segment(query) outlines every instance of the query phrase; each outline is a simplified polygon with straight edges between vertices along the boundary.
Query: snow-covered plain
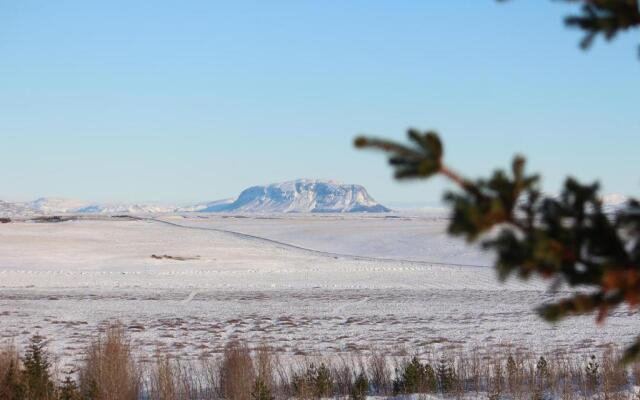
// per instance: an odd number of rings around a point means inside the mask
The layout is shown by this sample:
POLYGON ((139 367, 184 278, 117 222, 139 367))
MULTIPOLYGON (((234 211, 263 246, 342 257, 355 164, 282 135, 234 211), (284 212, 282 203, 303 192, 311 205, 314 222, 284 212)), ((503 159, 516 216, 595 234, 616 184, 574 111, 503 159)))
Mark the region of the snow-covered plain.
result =
POLYGON ((554 326, 540 321, 533 311, 534 306, 564 293, 548 294, 544 282, 496 281, 490 256, 446 235, 446 217, 440 213, 388 214, 257 215, 193 214, 131 220, 98 217, 55 223, 16 222, 0 225, 0 336, 20 341, 37 332, 51 339, 50 346, 65 357, 73 357, 99 325, 111 320, 121 320, 136 341, 150 352, 160 344, 184 356, 219 351, 229 338, 244 338, 253 343, 266 341, 289 354, 337 352, 380 347, 427 351, 434 346, 470 346, 513 345, 546 352, 550 345, 588 352, 608 343, 629 341, 636 335, 639 318, 623 308, 612 314, 605 325, 596 327, 592 317, 575 318, 554 326))

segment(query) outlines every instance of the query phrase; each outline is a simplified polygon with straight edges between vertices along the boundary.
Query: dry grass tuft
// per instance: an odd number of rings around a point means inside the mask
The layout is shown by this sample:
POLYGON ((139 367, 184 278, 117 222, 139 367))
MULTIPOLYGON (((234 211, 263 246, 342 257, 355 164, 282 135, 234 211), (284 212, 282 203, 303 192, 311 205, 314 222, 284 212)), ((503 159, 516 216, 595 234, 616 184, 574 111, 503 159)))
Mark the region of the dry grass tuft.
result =
POLYGON ((154 358, 140 359, 134 358, 135 350, 120 324, 110 326, 87 346, 83 361, 77 366, 78 387, 73 375, 60 376, 45 349, 33 340, 22 355, 11 343, 0 347, 0 400, 81 400, 168 400, 207 399, 253 400, 343 398, 362 400, 369 396, 389 397, 394 393, 416 397, 469 399, 478 398, 520 400, 539 399, 584 400, 634 398, 634 391, 640 380, 640 363, 626 367, 619 363, 620 352, 615 348, 607 348, 589 356, 557 351, 542 355, 506 347, 466 349, 431 349, 409 356, 390 351, 348 352, 332 356, 308 355, 283 362, 277 350, 264 344, 252 349, 243 341, 231 341, 224 348, 222 354, 204 353, 200 359, 187 361, 171 355, 159 347, 154 358), (46 385, 35 386, 38 377, 45 379, 46 385))
POLYGON ((220 378, 221 395, 226 399, 233 400, 250 400, 252 386, 256 379, 256 372, 253 363, 250 350, 246 343, 239 341, 231 341, 225 348, 221 365, 220 378))
POLYGON ((20 394, 17 385, 19 377, 19 372, 22 368, 19 352, 13 343, 8 343, 0 347, 0 399, 18 399, 20 394))
POLYGON ((86 357, 78 372, 81 391, 83 396, 97 400, 135 400, 139 398, 142 387, 142 370, 133 355, 131 343, 123 328, 119 323, 108 326, 105 333, 101 334, 90 343, 86 351, 86 357))

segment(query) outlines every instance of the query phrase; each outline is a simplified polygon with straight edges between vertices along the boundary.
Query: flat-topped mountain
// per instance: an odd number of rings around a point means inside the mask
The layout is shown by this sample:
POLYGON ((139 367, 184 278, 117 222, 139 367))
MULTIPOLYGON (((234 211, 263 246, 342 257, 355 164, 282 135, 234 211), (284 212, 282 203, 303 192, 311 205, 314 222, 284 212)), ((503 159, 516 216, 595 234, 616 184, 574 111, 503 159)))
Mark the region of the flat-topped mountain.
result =
POLYGON ((227 204, 218 204, 198 211, 207 212, 255 212, 276 213, 280 212, 291 213, 333 213, 356 212, 389 212, 390 210, 377 202, 371 197, 363 186, 351 184, 342 184, 334 181, 324 180, 298 179, 298 180, 272 184, 264 186, 254 186, 242 191, 236 200, 227 204))

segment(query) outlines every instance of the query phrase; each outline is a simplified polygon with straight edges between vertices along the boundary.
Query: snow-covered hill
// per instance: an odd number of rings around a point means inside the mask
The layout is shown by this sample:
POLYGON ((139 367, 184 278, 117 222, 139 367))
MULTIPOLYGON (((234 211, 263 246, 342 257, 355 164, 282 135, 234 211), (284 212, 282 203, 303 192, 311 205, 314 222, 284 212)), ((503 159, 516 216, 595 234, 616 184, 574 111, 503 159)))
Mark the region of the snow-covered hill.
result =
POLYGON ((234 202, 229 204, 219 204, 200 210, 204 212, 262 212, 266 213, 275 212, 297 212, 301 213, 308 212, 323 213, 330 212, 334 213, 351 212, 387 212, 391 210, 376 202, 370 195, 363 186, 351 184, 343 184, 328 180, 319 180, 302 179, 263 186, 255 186, 244 190, 234 202))
POLYGON ((176 211, 176 206, 164 205, 150 203, 136 204, 118 203, 116 204, 93 204, 72 210, 73 213, 84 214, 84 213, 105 214, 111 215, 120 214, 158 214, 171 213, 176 211))
POLYGON ((34 211, 29 208, 23 203, 15 203, 7 202, 0 200, 0 217, 9 218, 29 216, 33 215, 34 211))
POLYGON ((71 199, 53 198, 40 198, 36 200, 27 202, 17 202, 13 203, 0 201, 0 217, 18 218, 19 217, 28 217, 42 215, 67 214, 146 214, 169 213, 176 211, 176 207, 169 205, 168 206, 149 203, 135 204, 136 203, 106 204, 101 204, 71 199))
POLYGON ((49 197, 45 197, 32 201, 23 204, 37 214, 69 213, 82 208, 87 207, 91 204, 84 201, 72 199, 49 197))

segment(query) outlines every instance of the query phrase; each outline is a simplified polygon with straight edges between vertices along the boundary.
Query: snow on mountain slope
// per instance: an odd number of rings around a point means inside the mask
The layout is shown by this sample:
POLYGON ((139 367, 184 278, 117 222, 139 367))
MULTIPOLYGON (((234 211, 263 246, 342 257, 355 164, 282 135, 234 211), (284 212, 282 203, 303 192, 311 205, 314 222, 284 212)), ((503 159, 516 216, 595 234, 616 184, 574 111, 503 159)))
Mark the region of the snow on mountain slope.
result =
POLYGON ((27 217, 37 215, 44 215, 58 213, 65 213, 74 212, 77 208, 87 206, 89 203, 76 200, 57 198, 41 198, 28 202, 10 202, 0 201, 0 217, 27 217))
POLYGON ((82 214, 84 213, 107 214, 144 214, 167 213, 171 213, 175 211, 175 207, 166 205, 154 204, 134 204, 118 203, 116 204, 94 204, 84 207, 72 210, 73 213, 78 213, 82 214))
POLYGON ((265 186, 254 186, 243 191, 233 203, 216 205, 200 210, 204 212, 261 212, 265 213, 292 212, 338 213, 349 212, 386 212, 391 211, 375 201, 361 185, 343 184, 328 180, 318 180, 300 179, 298 180, 272 184, 265 186))
POLYGON ((0 200, 0 217, 6 217, 13 218, 23 216, 30 216, 34 214, 33 210, 28 207, 22 203, 13 203, 7 202, 0 200))
POLYGON ((175 211, 179 213, 186 212, 199 212, 204 210, 228 205, 234 202, 236 198, 229 198, 225 199, 213 201, 194 204, 190 205, 186 205, 177 207, 175 211))
POLYGON ((43 197, 31 202, 26 203, 25 205, 36 213, 40 214, 63 213, 73 212, 76 209, 88 206, 88 202, 78 200, 61 198, 55 198, 43 197))
POLYGON ((0 217, 27 217, 39 215, 66 214, 143 214, 166 213, 176 212, 176 207, 154 204, 129 204, 125 203, 117 204, 101 204, 69 199, 53 198, 41 198, 34 201, 12 203, 0 201, 0 217))

